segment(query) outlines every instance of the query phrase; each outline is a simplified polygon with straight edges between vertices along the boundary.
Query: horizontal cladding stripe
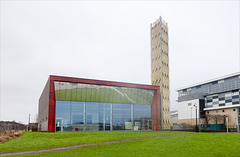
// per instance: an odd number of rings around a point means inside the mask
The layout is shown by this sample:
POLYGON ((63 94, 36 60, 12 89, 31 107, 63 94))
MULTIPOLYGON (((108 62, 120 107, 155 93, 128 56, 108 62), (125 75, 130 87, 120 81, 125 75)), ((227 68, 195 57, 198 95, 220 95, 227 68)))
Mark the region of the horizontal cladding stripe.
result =
POLYGON ((192 85, 181 88, 180 88, 176 90, 177 92, 181 90, 193 87, 205 84, 215 81, 221 80, 227 78, 235 76, 240 75, 240 72, 236 72, 238 73, 235 73, 227 75, 214 79, 213 79, 199 83, 192 85))
POLYGON ((240 107, 240 106, 239 102, 238 104, 227 106, 214 107, 208 108, 204 108, 205 111, 211 110, 215 110, 220 109, 229 108, 240 107))

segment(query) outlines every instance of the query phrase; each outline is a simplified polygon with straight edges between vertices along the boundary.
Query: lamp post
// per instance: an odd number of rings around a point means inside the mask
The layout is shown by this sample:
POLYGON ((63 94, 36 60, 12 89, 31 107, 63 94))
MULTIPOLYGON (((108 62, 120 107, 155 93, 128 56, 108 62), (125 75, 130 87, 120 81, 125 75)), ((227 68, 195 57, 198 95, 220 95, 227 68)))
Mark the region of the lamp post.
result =
POLYGON ((29 116, 29 120, 28 131, 30 131, 30 113, 29 116))
POLYGON ((190 108, 191 110, 191 126, 192 124, 192 104, 190 108))
POLYGON ((197 106, 195 102, 194 106, 196 111, 196 133, 198 129, 197 124, 197 106))
POLYGON ((228 117, 226 117, 227 127, 227 134, 228 132, 228 117))

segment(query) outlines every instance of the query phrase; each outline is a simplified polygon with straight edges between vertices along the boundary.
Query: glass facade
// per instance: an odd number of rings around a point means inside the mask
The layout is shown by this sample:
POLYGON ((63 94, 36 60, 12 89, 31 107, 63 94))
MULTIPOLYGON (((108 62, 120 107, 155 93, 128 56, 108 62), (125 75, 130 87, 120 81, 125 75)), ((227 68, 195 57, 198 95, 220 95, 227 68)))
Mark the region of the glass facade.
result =
POLYGON ((240 76, 236 76, 232 77, 226 78, 222 80, 219 80, 204 84, 196 86, 189 88, 188 88, 178 91, 178 97, 180 97, 197 93, 203 93, 203 95, 207 95, 212 94, 219 93, 232 90, 239 89, 240 87, 240 76))
POLYGON ((120 130, 152 130, 152 105, 154 90, 150 90, 134 88, 119 87, 113 86, 107 86, 87 84, 78 83, 60 82, 54 81, 55 88, 56 110, 56 131, 97 131, 120 130))
POLYGON ((214 107, 227 106, 236 105, 240 104, 240 90, 232 90, 234 91, 230 91, 222 93, 211 95, 206 96, 205 99, 205 107, 208 108, 214 107))

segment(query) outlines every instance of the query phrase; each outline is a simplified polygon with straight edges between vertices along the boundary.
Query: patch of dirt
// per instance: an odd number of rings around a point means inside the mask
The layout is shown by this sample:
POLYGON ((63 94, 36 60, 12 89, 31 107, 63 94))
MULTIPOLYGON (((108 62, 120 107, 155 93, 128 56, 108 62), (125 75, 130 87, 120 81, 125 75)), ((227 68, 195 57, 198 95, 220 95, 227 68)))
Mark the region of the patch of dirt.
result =
POLYGON ((16 132, 14 131, 12 131, 6 135, 1 135, 0 138, 0 144, 1 144, 10 140, 11 139, 17 138, 21 136, 23 132, 24 131, 20 131, 16 132))

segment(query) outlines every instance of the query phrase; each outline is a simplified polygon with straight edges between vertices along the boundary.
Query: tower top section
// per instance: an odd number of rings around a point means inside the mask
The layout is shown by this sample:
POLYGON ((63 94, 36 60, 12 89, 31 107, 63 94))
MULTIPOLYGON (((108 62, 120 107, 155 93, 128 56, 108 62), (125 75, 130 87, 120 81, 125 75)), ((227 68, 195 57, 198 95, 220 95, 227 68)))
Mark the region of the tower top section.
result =
POLYGON ((152 29, 158 25, 162 24, 161 25, 161 26, 166 28, 167 30, 168 28, 168 23, 164 21, 166 20, 163 20, 161 16, 156 20, 156 21, 150 24, 150 25, 152 29))

